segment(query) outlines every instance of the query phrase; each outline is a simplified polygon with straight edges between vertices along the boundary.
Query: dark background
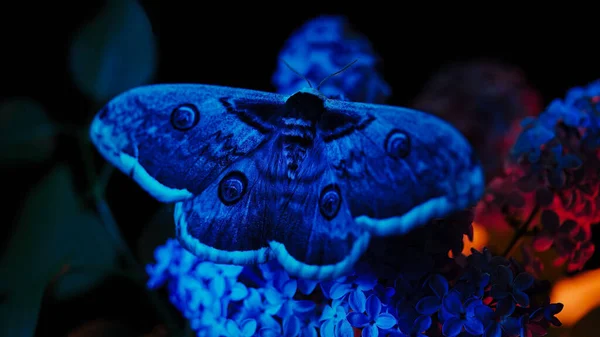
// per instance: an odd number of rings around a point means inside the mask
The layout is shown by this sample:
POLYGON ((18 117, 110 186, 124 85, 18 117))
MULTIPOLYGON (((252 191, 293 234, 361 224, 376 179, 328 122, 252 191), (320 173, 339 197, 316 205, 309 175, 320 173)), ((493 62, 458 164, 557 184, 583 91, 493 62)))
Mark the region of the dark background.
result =
MULTIPOLYGON (((451 62, 487 58, 506 62, 522 69, 530 84, 540 92, 545 106, 551 99, 563 97, 570 87, 584 85, 600 77, 600 58, 597 51, 598 37, 593 34, 594 21, 585 19, 581 15, 569 16, 560 11, 549 14, 521 12, 518 8, 490 9, 478 12, 471 8, 451 15, 444 10, 420 12, 393 4, 375 9, 367 8, 369 4, 334 6, 290 2, 262 8, 238 8, 231 2, 214 5, 204 1, 180 3, 161 1, 142 1, 157 37, 159 63, 153 82, 185 82, 213 84, 272 91, 271 77, 277 62, 276 57, 288 36, 305 21, 321 14, 345 14, 356 30, 366 35, 384 61, 384 78, 392 88, 393 94, 388 103, 408 106, 428 79, 441 67, 451 62)), ((1 48, 0 77, 2 82, 1 99, 19 96, 29 96, 40 102, 54 121, 84 126, 88 121, 93 104, 74 84, 67 69, 69 44, 74 33, 97 13, 104 2, 95 0, 48 5, 32 2, 0 6, 1 48)), ((158 322, 142 291, 116 278, 109 281, 86 297, 65 303, 44 302, 37 332, 42 335, 63 334, 89 318, 106 317, 124 321, 137 334, 149 331, 158 322)), ((13 230, 11 225, 27 192, 55 162, 66 161, 76 168, 81 166, 81 159, 73 156, 76 150, 69 138, 60 138, 54 158, 38 166, 22 168, 4 168, 2 174, 2 237, 8 238, 13 230)), ((107 197, 128 242, 133 244, 159 205, 121 174, 115 174, 110 182, 107 197)), ((84 178, 77 176, 82 191, 84 178)))

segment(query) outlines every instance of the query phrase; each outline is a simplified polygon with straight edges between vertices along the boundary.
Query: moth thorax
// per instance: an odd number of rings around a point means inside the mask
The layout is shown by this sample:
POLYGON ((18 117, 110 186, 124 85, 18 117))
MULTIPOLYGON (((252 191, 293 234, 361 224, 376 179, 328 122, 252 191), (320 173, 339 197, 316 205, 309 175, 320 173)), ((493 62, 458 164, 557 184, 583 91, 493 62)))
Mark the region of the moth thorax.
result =
POLYGON ((285 112, 281 119, 281 134, 283 157, 285 160, 286 169, 288 178, 292 180, 296 178, 297 172, 302 165, 308 150, 312 146, 316 132, 316 126, 325 111, 324 102, 320 96, 310 93, 300 91, 289 97, 285 104, 285 112))

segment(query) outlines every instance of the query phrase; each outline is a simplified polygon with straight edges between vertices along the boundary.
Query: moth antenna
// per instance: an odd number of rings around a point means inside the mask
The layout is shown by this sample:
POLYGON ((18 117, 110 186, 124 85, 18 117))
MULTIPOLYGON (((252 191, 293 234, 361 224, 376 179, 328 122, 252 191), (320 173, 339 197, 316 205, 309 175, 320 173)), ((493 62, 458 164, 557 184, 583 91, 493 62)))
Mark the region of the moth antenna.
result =
POLYGON ((289 64, 283 59, 280 59, 289 69, 303 79, 307 82, 309 87, 312 88, 313 88, 311 82, 303 75, 296 70, 289 64))
POLYGON ((359 60, 357 59, 356 59, 341 69, 329 75, 320 82, 316 89, 319 90, 319 89, 323 83, 332 77, 341 73, 349 68, 359 60))

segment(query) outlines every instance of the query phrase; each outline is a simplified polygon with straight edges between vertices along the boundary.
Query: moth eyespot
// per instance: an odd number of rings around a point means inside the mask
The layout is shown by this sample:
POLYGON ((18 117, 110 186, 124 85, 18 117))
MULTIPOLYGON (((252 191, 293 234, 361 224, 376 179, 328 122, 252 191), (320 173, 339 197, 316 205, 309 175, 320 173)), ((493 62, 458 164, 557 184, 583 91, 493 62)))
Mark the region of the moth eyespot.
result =
POLYGON ((246 192, 248 182, 246 176, 242 173, 238 171, 233 171, 228 174, 220 181, 218 190, 218 194, 219 198, 223 204, 229 206, 234 204, 241 200, 246 192))
POLYGON ((198 123, 200 118, 200 114, 198 110, 194 105, 190 104, 182 104, 174 109, 171 114, 170 122, 173 127, 178 130, 182 131, 186 131, 194 127, 198 123))
POLYGON ((340 190, 338 186, 334 184, 328 185, 322 190, 319 201, 319 207, 321 215, 328 220, 333 219, 338 213, 340 209, 341 205, 341 195, 340 190))
POLYGON ((407 156, 410 152, 411 144, 410 138, 407 133, 397 129, 393 129, 387 136, 385 140, 385 148, 388 155, 395 158, 403 158, 407 156))

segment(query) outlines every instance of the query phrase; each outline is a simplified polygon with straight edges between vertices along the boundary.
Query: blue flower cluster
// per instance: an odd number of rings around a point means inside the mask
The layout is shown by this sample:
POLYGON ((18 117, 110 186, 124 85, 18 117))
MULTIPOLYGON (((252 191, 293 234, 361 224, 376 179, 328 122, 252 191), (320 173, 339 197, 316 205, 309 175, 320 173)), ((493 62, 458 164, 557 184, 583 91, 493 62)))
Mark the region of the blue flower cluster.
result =
MULTIPOLYGON (((521 124, 525 129, 518 138, 512 150, 512 156, 516 158, 526 155, 529 162, 534 163, 539 162, 542 156, 541 150, 543 145, 547 145, 554 138, 560 136, 556 128, 559 124, 578 129, 583 129, 582 140, 584 146, 588 149, 592 150, 600 148, 600 79, 584 87, 571 89, 567 94, 565 99, 556 99, 550 103, 544 112, 537 118, 532 117, 524 119, 521 124)), ((577 166, 578 159, 571 159, 558 156, 559 166, 563 168, 577 166)), ((562 152, 560 148, 552 148, 555 154, 562 152)))
MULTIPOLYGON (((594 253, 595 247, 591 240, 592 226, 600 221, 600 79, 584 87, 571 89, 567 94, 565 99, 556 99, 537 117, 527 118, 521 122, 523 129, 511 151, 511 160, 508 164, 507 176, 498 179, 497 183, 488 189, 491 201, 486 203, 483 214, 495 208, 502 210, 502 218, 515 220, 509 222, 522 233, 529 232, 535 236, 531 247, 523 247, 530 270, 539 272, 543 267, 534 255, 534 251, 540 252, 552 249, 558 254, 554 264, 558 266, 565 264, 569 273, 581 270, 594 253), (523 223, 525 218, 529 218, 529 223, 523 223), (534 226, 541 230, 533 230, 534 226)), ((477 221, 485 223, 482 217, 478 214, 477 221)))
POLYGON ((549 173, 550 183, 556 187, 562 187, 565 182, 563 171, 580 167, 582 163, 581 152, 586 153, 600 149, 600 79, 584 87, 572 88, 567 94, 565 99, 555 99, 540 116, 525 118, 521 124, 524 129, 513 146, 511 156, 516 159, 524 158, 537 169, 543 169, 551 164, 547 161, 552 161, 552 168, 549 173), (567 152, 572 146, 570 137, 579 137, 576 151, 567 152), (543 150, 547 150, 548 156, 544 156, 543 150), (567 135, 563 133, 572 133, 567 135))
MULTIPOLYGON (((284 61, 309 80, 316 87, 323 79, 339 71, 352 62, 356 60, 355 64, 345 70, 342 76, 335 76, 327 80, 319 89, 324 95, 333 98, 362 102, 383 103, 391 93, 391 89, 377 70, 381 63, 366 37, 353 30, 345 18, 341 16, 322 16, 307 22, 290 36, 279 55, 279 59, 284 61)), ((306 86, 305 80, 291 70, 282 62, 278 62, 272 81, 278 92, 286 94, 292 94, 306 86)))
POLYGON ((490 337, 513 336, 542 336, 550 325, 561 325, 554 315, 562 310, 562 305, 537 300, 545 290, 542 282, 537 282, 514 261, 492 256, 486 248, 481 252, 474 250, 464 264, 447 273, 401 274, 391 279, 381 279, 363 265, 359 265, 353 274, 332 281, 318 282, 290 277, 276 262, 255 266, 222 265, 200 260, 179 245, 177 239, 171 239, 155 251, 156 264, 147 266, 148 286, 153 289, 166 285, 169 292, 170 300, 182 313, 198 336, 354 336, 354 331, 359 329, 363 336, 481 336, 490 337))

